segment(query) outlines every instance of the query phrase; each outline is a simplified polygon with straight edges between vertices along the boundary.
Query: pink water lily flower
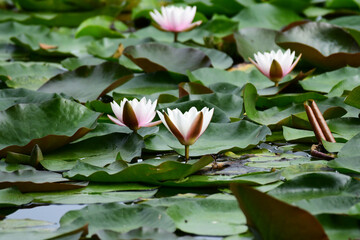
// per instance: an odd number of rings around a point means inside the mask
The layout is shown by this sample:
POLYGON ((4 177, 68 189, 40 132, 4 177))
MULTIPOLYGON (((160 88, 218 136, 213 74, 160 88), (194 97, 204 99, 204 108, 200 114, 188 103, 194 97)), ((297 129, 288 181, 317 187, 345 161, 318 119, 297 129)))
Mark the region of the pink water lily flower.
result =
POLYGON ((250 58, 249 59, 262 73, 272 81, 275 82, 275 86, 278 86, 278 82, 280 82, 287 74, 291 72, 300 59, 301 55, 294 61, 295 55, 295 51, 291 52, 289 48, 284 54, 281 50, 268 52, 254 54, 255 61, 250 58))
POLYGON ((144 96, 140 101, 134 99, 130 101, 125 98, 120 102, 120 107, 114 100, 111 104, 111 107, 116 117, 115 119, 112 115, 107 115, 111 121, 120 126, 126 126, 132 130, 136 131, 142 127, 151 127, 157 125, 161 123, 161 121, 151 122, 156 114, 155 110, 157 102, 156 99, 153 103, 149 99, 148 102, 144 96))
POLYGON ((213 115, 214 109, 209 110, 209 108, 205 107, 199 112, 195 107, 191 107, 189 111, 183 113, 177 108, 173 110, 167 109, 167 114, 165 111, 162 113, 157 111, 159 117, 167 128, 179 141, 183 145, 185 145, 185 156, 187 160, 189 157, 189 145, 194 144, 207 128, 211 120, 213 115))
POLYGON ((161 7, 161 13, 155 9, 154 12, 150 12, 150 14, 153 19, 160 27, 162 29, 166 31, 174 32, 176 33, 190 30, 197 26, 201 24, 202 21, 198 21, 193 23, 192 22, 195 16, 196 10, 196 6, 192 7, 188 6, 184 8, 180 7, 172 6, 165 7, 161 7))

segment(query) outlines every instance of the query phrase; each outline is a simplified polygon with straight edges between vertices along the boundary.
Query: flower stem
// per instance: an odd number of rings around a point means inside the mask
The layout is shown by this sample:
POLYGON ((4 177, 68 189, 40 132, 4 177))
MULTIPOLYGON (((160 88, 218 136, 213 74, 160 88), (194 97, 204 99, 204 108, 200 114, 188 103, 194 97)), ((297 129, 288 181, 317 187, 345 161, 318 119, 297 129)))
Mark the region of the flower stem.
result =
POLYGON ((277 82, 275 82, 275 87, 278 87, 279 85, 279 83, 277 82))
POLYGON ((189 145, 185 145, 185 157, 186 163, 189 159, 189 145))
POLYGON ((178 32, 174 32, 174 42, 177 42, 178 34, 178 32))

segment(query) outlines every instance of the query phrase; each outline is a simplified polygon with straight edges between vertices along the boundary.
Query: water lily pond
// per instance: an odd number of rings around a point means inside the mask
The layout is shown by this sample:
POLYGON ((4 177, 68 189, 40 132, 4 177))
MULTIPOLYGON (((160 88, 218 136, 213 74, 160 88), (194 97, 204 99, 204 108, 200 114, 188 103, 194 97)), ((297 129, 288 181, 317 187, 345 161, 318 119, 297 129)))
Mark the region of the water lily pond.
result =
POLYGON ((109 240, 126 239, 288 240, 292 239, 337 240, 360 239, 360 2, 356 0, 94 0, 0 0, 0 240, 79 239, 109 240))

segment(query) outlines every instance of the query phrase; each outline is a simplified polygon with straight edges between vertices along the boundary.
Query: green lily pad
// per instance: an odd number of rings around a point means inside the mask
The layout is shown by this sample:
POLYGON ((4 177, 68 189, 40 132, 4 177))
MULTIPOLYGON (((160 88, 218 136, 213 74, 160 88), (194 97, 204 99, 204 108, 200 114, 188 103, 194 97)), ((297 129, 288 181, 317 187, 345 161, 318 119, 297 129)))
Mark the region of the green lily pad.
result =
POLYGON ((8 188, 0 190, 0 208, 5 207, 17 206, 26 204, 32 201, 34 199, 30 196, 23 195, 19 190, 18 190, 14 188, 8 188))
POLYGON ((258 96, 255 86, 250 83, 245 85, 244 92, 244 107, 248 117, 253 121, 261 124, 268 125, 274 125, 272 127, 278 127, 282 125, 282 121, 294 114, 299 113, 304 111, 304 108, 302 104, 295 105, 291 105, 290 107, 283 109, 276 106, 263 111, 258 111, 256 108, 256 100, 258 96))
POLYGON ((360 202, 360 198, 359 197, 351 196, 325 196, 325 197, 310 199, 306 199, 294 202, 293 204, 303 209, 308 211, 314 215, 327 213, 330 214, 330 213, 335 214, 347 214, 350 208, 354 205, 360 202))
POLYGON ((351 181, 351 177, 339 173, 329 172, 315 172, 313 173, 308 173, 300 175, 286 182, 277 188, 269 192, 269 194, 284 201, 291 202, 297 201, 299 200, 317 198, 327 196, 338 195, 347 189, 351 181))
POLYGON ((62 66, 71 71, 76 69, 82 66, 92 66, 99 65, 105 62, 105 60, 91 56, 84 56, 86 57, 81 57, 79 58, 75 57, 71 57, 66 59, 61 62, 62 66))
POLYGON ((283 27, 293 22, 301 20, 302 18, 296 14, 296 13, 289 9, 282 8, 272 5, 268 3, 263 3, 259 4, 255 4, 248 7, 243 10, 237 15, 233 19, 239 21, 239 29, 253 27, 258 27, 270 29, 279 30, 283 27), (276 16, 276 18, 273 17, 276 16))
POLYGON ((114 165, 114 169, 111 169, 111 165, 107 168, 102 168, 80 162, 72 169, 64 174, 65 177, 78 180, 82 180, 87 179, 96 182, 141 182, 154 184, 158 184, 166 180, 175 180, 183 178, 194 173, 213 161, 213 158, 209 156, 204 156, 199 160, 195 160, 185 164, 176 161, 154 160, 151 164, 147 163, 150 160, 128 166, 118 165, 120 166, 114 165))
POLYGON ((24 88, 32 90, 36 90, 39 88, 51 78, 56 75, 67 71, 58 64, 50 63, 42 62, 44 63, 32 62, 5 62, 0 64, 0 78, 4 78, 3 81, 5 81, 6 85, 11 88, 24 88))
POLYGON ((184 74, 188 71, 192 71, 204 67, 209 67, 211 63, 210 59, 202 51, 192 48, 176 48, 168 46, 163 44, 157 43, 145 43, 134 46, 130 46, 124 49, 124 55, 131 59, 135 63, 139 66, 146 72, 165 71, 167 70, 173 72, 184 74))
POLYGON ((90 236, 101 230, 111 230, 119 232, 126 232, 142 227, 158 228, 173 232, 175 229, 175 225, 171 218, 167 215, 165 211, 158 208, 153 208, 147 205, 127 205, 115 203, 109 203, 105 204, 98 204, 90 205, 80 210, 72 211, 65 214, 60 220, 61 228, 72 225, 73 226, 78 226, 88 224, 89 233, 87 234, 90 236))
POLYGON ((357 40, 358 44, 360 44, 360 26, 359 28, 360 21, 360 17, 358 16, 346 16, 342 17, 336 18, 330 21, 329 22, 334 25, 340 26, 344 28, 357 40))
POLYGON ((83 183, 75 183, 71 182, 67 179, 62 177, 61 174, 45 171, 40 171, 32 169, 28 170, 20 170, 12 172, 1 172, 1 176, 0 189, 4 188, 15 187, 22 192, 38 192, 57 191, 75 189, 81 188, 85 186, 83 183))
POLYGON ((122 240, 140 239, 154 239, 163 240, 172 239, 176 239, 176 235, 165 230, 156 228, 140 227, 140 228, 132 230, 126 233, 121 233, 109 230, 101 230, 96 233, 96 234, 100 239, 109 240, 124 239, 122 240))
POLYGON ((64 57, 71 56, 81 56, 86 54, 86 45, 90 43, 93 39, 92 37, 86 36, 74 39, 76 38, 69 35, 56 32, 45 32, 36 35, 32 35, 28 33, 24 33, 15 37, 11 37, 11 41, 20 46, 30 51, 39 55, 48 56, 64 57))
POLYGON ((234 35, 236 41, 237 49, 238 53, 242 56, 245 62, 249 62, 248 58, 254 58, 254 54, 258 52, 269 52, 273 50, 276 51, 281 49, 275 42, 275 37, 279 32, 275 30, 262 28, 254 28, 248 27, 250 28, 245 28, 241 29, 237 32, 234 35), (266 39, 266 41, 263 40, 266 39))
POLYGON ((349 105, 360 109, 360 86, 354 88, 348 95, 344 101, 345 103, 349 105))
MULTIPOLYGON (((140 157, 141 155, 143 144, 143 139, 137 134, 114 133, 111 134, 87 139, 68 145, 58 150, 45 155, 44 160, 40 162, 42 166, 51 171, 61 171, 68 170, 74 167, 77 163, 79 161, 101 167, 109 164, 115 162, 116 159, 130 161, 135 157, 140 157)), ((120 132, 124 129, 119 129, 120 132)), ((121 128, 116 125, 115 127, 121 128)))
POLYGON ((101 15, 103 16, 98 16, 87 19, 83 22, 81 23, 76 32, 75 37, 87 36, 91 36, 95 38, 111 37, 115 38, 124 37, 119 31, 123 31, 127 30, 127 26, 123 23, 109 16, 101 15))
POLYGON ((188 75, 191 82, 197 82, 201 83, 206 86, 209 86, 220 82, 225 83, 229 83, 239 87, 243 87, 247 83, 252 83, 257 89, 261 89, 273 86, 272 82, 258 71, 259 70, 254 69, 249 72, 235 71, 230 72, 218 69, 210 68, 202 68, 189 73, 188 75))
POLYGON ((357 84, 355 83, 360 84, 360 77, 359 79, 360 70, 359 68, 345 67, 340 69, 314 76, 306 79, 300 82, 300 84, 305 90, 312 91, 327 93, 328 93, 338 84, 342 82, 347 82, 357 84))
POLYGON ((317 216, 317 218, 320 222, 321 223, 330 239, 335 240, 341 240, 345 238, 348 239, 356 239, 359 235, 360 237, 360 231, 358 227, 359 221, 358 219, 351 217, 343 215, 326 214, 322 214, 317 216))
POLYGON ((34 198, 33 202, 40 203, 66 204, 90 204, 99 203, 122 202, 130 202, 142 198, 151 198, 158 190, 138 191, 131 191, 97 192, 99 193, 93 192, 88 192, 84 193, 80 191, 76 192, 73 189, 68 191, 59 192, 51 193, 53 192, 47 193, 36 193, 32 194, 30 193, 26 195, 34 198))
POLYGON ((113 96, 116 99, 120 99, 119 94, 127 95, 136 94, 143 95, 158 94, 170 91, 174 91, 178 92, 178 84, 186 81, 186 77, 182 75, 173 73, 165 72, 155 72, 151 73, 139 74, 127 82, 122 85, 118 88, 114 89, 113 96))
POLYGON ((8 151, 29 154, 35 145, 38 144, 42 151, 45 152, 58 148, 81 137, 91 130, 94 126, 99 114, 92 111, 81 105, 70 100, 59 98, 58 97, 51 100, 37 104, 33 103, 16 105, 4 111, 0 112, 1 140, 0 149, 0 155, 5 156, 8 151), (14 131, 14 123, 16 123, 16 131, 14 131), (27 124, 31 121, 31 127, 27 124), (20 120, 25 119, 25 121, 20 120))
POLYGON ((94 100, 104 95, 108 92, 123 84, 133 77, 132 72, 126 68, 116 63, 107 62, 96 66, 84 66, 72 71, 61 74, 53 78, 45 84, 39 89, 40 92, 57 93, 64 93, 65 95, 73 97, 82 102, 94 100))
POLYGON ((285 49, 289 48, 293 50, 298 54, 302 53, 302 59, 307 61, 313 65, 327 69, 335 69, 346 66, 359 67, 360 63, 358 59, 360 55, 360 47, 356 42, 353 37, 344 30, 328 23, 320 22, 308 22, 294 27, 293 27, 286 31, 279 34, 276 39, 276 43, 285 49))
MULTIPOLYGON (((270 129, 265 126, 262 126, 243 120, 242 121, 231 123, 211 123, 204 133, 194 144, 190 146, 190 156, 198 156, 206 154, 214 154, 231 149, 237 150, 251 147, 265 140, 266 136, 271 134, 270 129)), ((156 145, 158 150, 162 149, 167 150, 168 146, 180 154, 184 154, 184 148, 172 134, 164 127, 160 127, 160 131, 156 134, 161 138, 147 139, 145 143, 147 148, 151 150, 156 145), (151 143, 148 142, 150 139, 151 143)))
POLYGON ((183 200, 170 206, 167 210, 167 214, 173 219, 177 228, 184 232, 200 235, 217 236, 223 236, 237 234, 247 231, 247 227, 245 225, 245 218, 240 209, 239 209, 235 200, 201 199, 195 201, 191 199, 189 200, 183 200))
POLYGON ((8 109, 8 108, 18 104, 25 103, 39 103, 47 101, 58 97, 58 95, 54 94, 42 93, 25 89, 19 88, 21 89, 1 89, 0 92, 0 111, 2 111, 8 109))
POLYGON ((358 151, 358 147, 360 143, 360 133, 357 133, 356 135, 349 140, 339 152, 338 155, 340 157, 347 157, 358 156, 360 155, 358 151))
POLYGON ((38 34, 46 32, 50 32, 51 31, 47 28, 43 26, 35 25, 24 25, 16 22, 12 22, 10 21, 8 22, 0 23, 0 32, 2 32, 2 33, 0 37, 0 42, 3 43, 10 43, 10 38, 16 36, 25 32, 30 32, 35 35, 38 34))
POLYGON ((228 187, 230 183, 240 183, 252 185, 263 185, 277 182, 281 180, 281 176, 280 172, 271 172, 273 173, 265 172, 258 172, 254 173, 250 173, 237 175, 192 175, 186 178, 175 181, 166 181, 161 183, 161 185, 173 187, 210 187, 219 186, 228 187))

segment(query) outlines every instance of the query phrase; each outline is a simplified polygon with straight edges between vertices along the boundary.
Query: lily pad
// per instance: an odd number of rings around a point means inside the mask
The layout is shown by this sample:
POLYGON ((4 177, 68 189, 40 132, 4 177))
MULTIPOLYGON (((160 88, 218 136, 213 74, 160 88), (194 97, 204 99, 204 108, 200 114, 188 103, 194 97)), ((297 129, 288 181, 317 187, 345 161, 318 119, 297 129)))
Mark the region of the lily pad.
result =
POLYGON ((83 22, 81 23, 76 32, 75 37, 87 36, 91 36, 96 38, 111 37, 115 38, 124 37, 119 31, 123 31, 127 30, 127 26, 121 22, 109 16, 103 15, 87 19, 83 22))
POLYGON ((260 4, 255 4, 248 7, 243 10, 237 15, 233 19, 239 21, 239 29, 251 27, 258 27, 270 29, 279 30, 283 27, 293 22, 303 19, 290 9, 286 9, 272 5, 268 3, 262 3, 260 4), (276 18, 273 17, 276 16, 276 18))
POLYGON ((213 161, 213 158, 209 156, 203 156, 200 160, 192 161, 186 164, 175 161, 167 160, 154 160, 152 164, 147 163, 146 161, 128 166, 114 166, 114 169, 109 168, 102 168, 80 162, 72 169, 64 174, 64 176, 72 179, 81 180, 87 179, 96 182, 141 182, 154 184, 158 184, 166 180, 175 180, 183 178, 194 173, 213 161))
POLYGON ((32 201, 34 199, 30 196, 27 196, 23 195, 20 191, 14 188, 8 188, 0 190, 0 208, 3 207, 17 206, 21 205, 26 204, 32 201))
POLYGON ((52 77, 58 74, 63 73, 67 70, 61 67, 61 65, 52 63, 40 62, 5 62, 0 64, 0 80, 2 77, 7 86, 11 88, 24 88, 32 90, 37 90, 52 77))
POLYGON ((37 104, 33 103, 16 105, 4 111, 0 112, 1 118, 0 124, 1 128, 1 134, 0 155, 5 156, 8 151, 29 154, 35 145, 38 144, 42 151, 46 152, 60 147, 83 136, 93 128, 99 115, 83 106, 70 100, 57 97, 51 100, 37 104), (31 122, 31 128, 27 123, 31 122), (16 122, 16 128, 13 126, 16 122))
POLYGON ((84 66, 72 71, 61 74, 53 78, 45 84, 39 89, 40 92, 57 93, 64 93, 65 95, 73 97, 82 102, 94 100, 104 95, 108 92, 123 84, 133 77, 132 72, 126 68, 116 63, 107 62, 96 66, 84 66))
POLYGON ((177 228, 185 232, 199 235, 218 236, 223 236, 237 234, 247 231, 247 227, 245 225, 245 217, 237 206, 237 202, 233 200, 202 199, 196 200, 189 199, 191 200, 183 200, 170 206, 167 210, 167 214, 173 219, 177 228))
POLYGON ((15 37, 11 37, 11 41, 20 46, 30 51, 39 55, 48 56, 64 57, 71 56, 81 56, 86 54, 86 45, 90 43, 93 39, 92 37, 86 36, 74 39, 75 38, 66 34, 55 32, 44 32, 40 34, 34 35, 28 33, 24 33, 15 37))
POLYGON ((275 37, 279 32, 275 30, 262 28, 252 28, 248 27, 250 28, 245 28, 241 29, 237 32, 234 35, 236 41, 237 49, 238 53, 242 56, 245 62, 249 62, 248 58, 254 58, 254 54, 258 52, 269 52, 273 50, 276 51, 281 49, 275 42, 275 37), (266 38, 266 41, 263 40, 266 38))
POLYGON ((167 215, 165 211, 157 208, 153 208, 147 205, 127 205, 115 203, 109 203, 105 204, 98 204, 90 205, 80 210, 67 212, 60 220, 61 228, 72 225, 73 226, 88 224, 89 231, 88 236, 92 235, 100 230, 111 230, 119 232, 126 232, 142 227, 147 227, 163 229, 173 232, 175 229, 175 225, 171 218, 167 215))
POLYGON ((19 88, 21 89, 1 89, 0 92, 0 111, 6 110, 7 109, 12 106, 23 103, 39 103, 44 102, 60 96, 54 94, 42 93, 25 89, 19 88))
POLYGON ((83 183, 77 183, 71 182, 67 179, 62 177, 61 174, 45 171, 40 171, 33 169, 29 170, 20 170, 12 172, 1 172, 1 176, 0 189, 4 188, 15 187, 22 192, 38 192, 57 191, 75 189, 81 188, 87 185, 83 183))
MULTIPOLYGON (((211 123, 204 133, 194 144, 190 146, 190 156, 198 156, 206 154, 214 154, 231 149, 237 150, 242 149, 249 148, 265 140, 266 136, 272 134, 268 127, 255 124, 248 121, 242 120, 242 121, 231 123, 211 123)), ((165 150, 169 147, 181 154, 184 154, 184 148, 168 130, 161 126, 159 133, 160 139, 156 139, 156 142, 152 142, 153 143, 146 142, 146 148, 151 150, 154 146, 158 146, 157 150, 163 149, 165 150)), ((155 139, 150 140, 154 141, 155 139)))
POLYGON ((176 48, 168 46, 163 44, 155 43, 145 43, 134 46, 130 46, 124 49, 124 55, 131 59, 135 63, 139 66, 146 72, 165 71, 167 70, 173 72, 184 74, 188 71, 192 71, 204 67, 209 67, 211 63, 210 59, 202 51, 191 48, 176 48))
POLYGON ((237 198, 240 207, 243 211, 247 220, 247 224, 255 234, 259 234, 262 238, 267 239, 322 239, 324 240, 328 238, 321 225, 314 216, 306 211, 276 199, 264 193, 262 193, 246 185, 232 184, 231 189, 237 198))
POLYGON ((218 69, 210 68, 202 68, 192 72, 188 74, 191 82, 199 82, 208 87, 221 81, 223 83, 229 83, 239 87, 243 87, 247 83, 252 83, 257 89, 261 89, 273 86, 273 83, 264 76, 258 70, 254 69, 248 72, 238 71, 230 71, 230 72, 218 69))
POLYGON ((328 23, 320 22, 309 22, 301 25, 298 25, 286 31, 279 34, 276 39, 277 44, 284 48, 289 48, 293 50, 298 54, 302 53, 302 59, 303 59, 316 66, 327 69, 336 69, 347 66, 358 67, 360 66, 360 62, 358 60, 360 56, 360 47, 352 36, 342 29, 328 23))

